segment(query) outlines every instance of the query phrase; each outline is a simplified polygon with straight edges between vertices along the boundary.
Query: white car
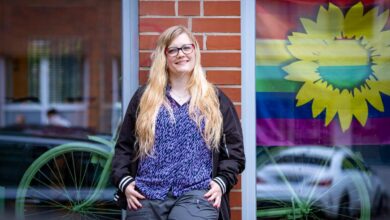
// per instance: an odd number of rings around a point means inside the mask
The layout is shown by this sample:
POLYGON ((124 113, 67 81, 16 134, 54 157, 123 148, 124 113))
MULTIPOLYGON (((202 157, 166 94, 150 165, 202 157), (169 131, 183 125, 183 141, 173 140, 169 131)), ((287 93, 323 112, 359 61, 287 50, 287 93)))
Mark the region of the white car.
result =
POLYGON ((308 146, 294 146, 296 147, 263 149, 258 160, 256 192, 257 190, 257 204, 258 208, 257 215, 260 219, 284 216, 288 216, 288 218, 299 218, 303 216, 316 219, 323 219, 314 216, 321 215, 326 219, 330 218, 353 219, 358 216, 361 219, 369 219, 371 214, 376 211, 383 201, 384 197, 385 188, 378 177, 363 163, 363 161, 348 148, 338 147, 308 146))

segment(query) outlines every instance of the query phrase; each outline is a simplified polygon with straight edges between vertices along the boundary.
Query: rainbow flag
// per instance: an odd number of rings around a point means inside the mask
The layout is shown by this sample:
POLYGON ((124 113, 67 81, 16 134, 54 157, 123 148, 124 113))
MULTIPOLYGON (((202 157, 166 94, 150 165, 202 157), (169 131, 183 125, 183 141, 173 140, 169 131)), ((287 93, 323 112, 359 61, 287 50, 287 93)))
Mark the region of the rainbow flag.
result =
POLYGON ((257 0, 256 5, 256 89, 257 145, 267 146, 320 145, 345 145, 390 144, 390 19, 389 15, 390 1, 354 1, 350 0, 326 1, 298 0, 257 0))

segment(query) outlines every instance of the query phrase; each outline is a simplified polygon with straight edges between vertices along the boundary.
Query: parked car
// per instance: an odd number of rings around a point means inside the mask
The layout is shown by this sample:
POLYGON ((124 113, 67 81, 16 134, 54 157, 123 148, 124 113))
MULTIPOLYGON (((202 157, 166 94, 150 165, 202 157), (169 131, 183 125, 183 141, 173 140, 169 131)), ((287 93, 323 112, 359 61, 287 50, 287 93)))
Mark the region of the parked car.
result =
MULTIPOLYGON (((95 135, 109 140, 111 136, 103 134, 96 134, 93 130, 77 127, 66 127, 33 125, 26 126, 11 126, 0 129, 0 186, 3 190, 0 193, 0 202, 4 207, 0 206, 0 219, 14 219, 15 207, 15 203, 18 187, 21 180, 26 171, 35 160, 44 153, 60 145, 72 143, 92 144, 107 148, 107 146, 88 140, 88 135, 95 135), (2 214, 1 210, 6 210, 2 214)), ((71 152, 51 161, 56 163, 54 167, 49 165, 40 170, 40 176, 35 176, 32 184, 47 182, 53 186, 42 185, 40 188, 35 188, 36 192, 41 194, 34 197, 34 201, 31 198, 24 200, 30 204, 43 204, 44 200, 52 199, 59 202, 71 199, 75 201, 77 196, 79 201, 84 194, 86 198, 92 191, 83 192, 83 185, 74 185, 74 178, 78 178, 82 177, 83 179, 77 181, 85 185, 89 184, 96 180, 99 173, 91 172, 92 168, 93 159, 100 163, 99 158, 94 158, 92 154, 71 152), (72 163, 67 162, 67 155, 71 155, 72 163), (61 193, 65 190, 56 190, 60 188, 67 188, 65 193, 61 193), (87 158, 86 162, 80 161, 80 158, 87 158), (67 170, 71 169, 76 174, 74 175, 67 170), (80 167, 84 164, 89 167, 80 167), (54 175, 56 179, 50 180, 54 175), (71 192, 76 192, 75 197, 71 192), (61 181, 60 185, 55 182, 61 181), (58 175, 61 172, 68 172, 58 175), (60 175, 61 180, 57 180, 60 175), (74 190, 69 187, 75 187, 74 190), (50 198, 55 196, 58 198, 50 198)), ((100 197, 99 200, 103 206, 109 206, 118 209, 113 202, 113 196, 116 188, 109 184, 100 197)), ((34 216, 34 219, 48 219, 44 216, 34 216)), ((96 215, 92 219, 105 219, 103 218, 97 218, 96 215)), ((84 217, 83 219, 91 219, 84 217)), ((30 208, 35 205, 26 208, 30 208)))
POLYGON ((354 219, 357 217, 369 216, 378 212, 387 200, 385 185, 370 168, 366 166, 363 160, 352 152, 349 148, 341 147, 305 146, 296 146, 275 150, 265 149, 262 154, 268 154, 267 159, 261 162, 257 170, 257 183, 256 187, 257 195, 257 205, 262 217, 277 217, 278 214, 295 215, 300 216, 304 215, 318 219, 340 218, 345 219, 354 219), (325 217, 315 217, 316 215, 325 217))

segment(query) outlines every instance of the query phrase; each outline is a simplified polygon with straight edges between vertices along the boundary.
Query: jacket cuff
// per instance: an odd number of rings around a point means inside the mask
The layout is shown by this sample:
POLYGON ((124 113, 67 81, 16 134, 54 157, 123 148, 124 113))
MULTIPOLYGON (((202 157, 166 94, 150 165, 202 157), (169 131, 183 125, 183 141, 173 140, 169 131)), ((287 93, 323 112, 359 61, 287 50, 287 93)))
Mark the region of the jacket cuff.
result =
POLYGON ((123 192, 125 192, 125 190, 129 184, 133 182, 134 181, 136 180, 132 177, 130 176, 126 176, 124 177, 123 177, 119 183, 119 189, 123 192))
POLYGON ((223 195, 224 194, 226 193, 226 184, 224 180, 223 181, 223 177, 218 176, 214 178, 213 181, 217 183, 221 189, 223 195))

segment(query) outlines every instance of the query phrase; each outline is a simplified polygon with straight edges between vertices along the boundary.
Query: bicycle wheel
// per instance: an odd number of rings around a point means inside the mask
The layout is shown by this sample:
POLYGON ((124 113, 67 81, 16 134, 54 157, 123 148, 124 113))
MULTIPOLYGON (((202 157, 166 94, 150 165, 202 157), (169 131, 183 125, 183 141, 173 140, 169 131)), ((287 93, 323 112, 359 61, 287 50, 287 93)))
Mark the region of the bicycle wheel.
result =
POLYGON ((341 149, 334 147, 261 147, 257 154, 257 219, 332 219, 361 219, 363 220, 370 219, 371 209, 370 195, 367 189, 371 186, 364 174, 364 167, 359 159, 354 157, 352 153, 343 153, 341 149), (340 171, 335 172, 338 168, 339 166, 340 171))
POLYGON ((114 187, 107 186, 112 157, 108 151, 94 145, 81 143, 60 145, 48 151, 39 157, 28 169, 25 173, 19 185, 16 202, 15 212, 17 219, 54 219, 58 218, 63 219, 120 219, 121 211, 117 208, 113 202, 114 187))

